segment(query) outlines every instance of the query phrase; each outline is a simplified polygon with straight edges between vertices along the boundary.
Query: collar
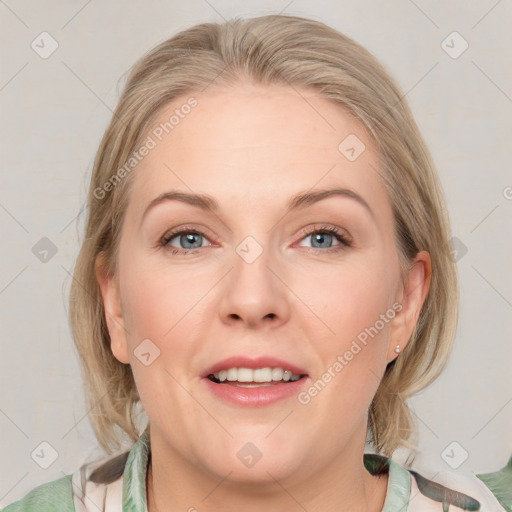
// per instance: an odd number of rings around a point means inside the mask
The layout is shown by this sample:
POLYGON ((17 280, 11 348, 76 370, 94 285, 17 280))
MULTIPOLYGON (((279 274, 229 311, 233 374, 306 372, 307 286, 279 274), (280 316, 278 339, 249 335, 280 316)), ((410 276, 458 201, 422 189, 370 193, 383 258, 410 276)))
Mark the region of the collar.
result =
POLYGON ((148 425, 129 453, 126 463, 123 475, 122 512, 147 512, 146 485, 146 479, 148 462, 150 451, 150 434, 148 425))
MULTIPOLYGON (((127 459, 123 475, 122 512, 147 512, 146 489, 146 479, 150 448, 149 425, 132 448, 127 459)), ((395 512, 399 510, 407 510, 411 492, 411 475, 407 469, 391 459, 380 455, 364 453, 364 465, 371 474, 376 474, 381 472, 388 473, 388 482, 385 502, 382 512, 395 512)))

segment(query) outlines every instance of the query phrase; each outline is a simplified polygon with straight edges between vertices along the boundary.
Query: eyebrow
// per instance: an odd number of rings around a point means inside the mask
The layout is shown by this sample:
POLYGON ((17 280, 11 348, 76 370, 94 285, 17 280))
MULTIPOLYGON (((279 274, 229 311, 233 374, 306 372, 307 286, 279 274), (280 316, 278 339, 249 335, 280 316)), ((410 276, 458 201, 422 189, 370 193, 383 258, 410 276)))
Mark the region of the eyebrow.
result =
MULTIPOLYGON (((286 208, 286 213, 295 210, 305 208, 327 198, 335 196, 347 197, 356 201, 366 209, 375 218, 374 212, 365 199, 355 192, 349 189, 341 188, 331 188, 311 191, 305 191, 301 192, 289 199, 286 208)), ((161 194, 152 200, 146 208, 142 216, 141 223, 149 211, 159 204, 169 201, 179 201, 199 208, 205 211, 209 210, 216 213, 219 209, 219 203, 211 196, 204 194, 187 193, 178 191, 169 191, 161 194)))

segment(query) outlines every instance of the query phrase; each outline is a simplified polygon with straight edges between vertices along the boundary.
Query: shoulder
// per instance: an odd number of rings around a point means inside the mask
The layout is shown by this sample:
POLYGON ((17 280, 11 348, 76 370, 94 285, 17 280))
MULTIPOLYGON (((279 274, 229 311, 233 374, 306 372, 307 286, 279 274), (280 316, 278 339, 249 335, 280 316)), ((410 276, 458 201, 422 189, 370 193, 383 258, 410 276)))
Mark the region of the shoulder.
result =
POLYGON ((54 481, 36 487, 20 500, 7 506, 1 512, 75 512, 73 501, 72 484, 72 475, 66 475, 66 476, 54 481))
POLYGON ((410 508, 411 512, 427 510, 426 503, 434 503, 438 506, 446 504, 450 504, 450 510, 459 511, 471 510, 483 512, 506 512, 491 490, 474 473, 465 473, 454 470, 437 469, 432 471, 406 467, 411 476, 411 503, 410 508), (422 497, 418 500, 413 500, 414 496, 422 497))
MULTIPOLYGON (((483 512, 504 512, 505 510, 500 504, 489 488, 473 474, 464 474, 453 471, 438 471, 430 478, 426 478, 425 475, 413 470, 409 470, 412 477, 411 502, 414 495, 421 495, 423 499, 438 503, 447 503, 456 508, 455 511, 471 510, 483 512)), ((411 507, 411 512, 414 512, 417 508, 411 507)), ((423 510, 421 507, 417 510, 423 510)))
POLYGON ((86 463, 73 473, 57 480, 38 486, 20 500, 7 506, 0 512, 85 512, 103 510, 121 510, 123 483, 123 472, 128 454, 126 453, 106 461, 100 460, 86 463))
POLYGON ((127 452, 106 461, 97 461, 85 464, 77 471, 73 475, 72 483, 73 485, 73 496, 76 512, 95 512, 101 510, 122 510, 122 502, 124 479, 124 472, 126 463, 129 453, 127 452))
POLYGON ((512 511, 512 458, 511 456, 508 462, 501 470, 485 474, 478 474, 476 475, 493 493, 507 511, 512 511))
POLYGON ((429 468, 417 468, 377 454, 365 455, 365 464, 372 474, 378 474, 389 471, 389 480, 386 507, 382 510, 386 512, 400 509, 409 512, 434 512, 442 510, 448 510, 455 512, 470 510, 484 512, 506 512, 496 497, 477 475, 429 468))
POLYGON ((87 462, 72 474, 66 476, 58 480, 39 486, 34 489, 22 499, 4 508, 1 512, 97 512, 101 510, 115 511, 122 510, 124 504, 123 497, 125 493, 127 502, 134 510, 145 510, 146 500, 145 478, 149 454, 149 427, 130 450, 111 458, 103 458, 87 462))

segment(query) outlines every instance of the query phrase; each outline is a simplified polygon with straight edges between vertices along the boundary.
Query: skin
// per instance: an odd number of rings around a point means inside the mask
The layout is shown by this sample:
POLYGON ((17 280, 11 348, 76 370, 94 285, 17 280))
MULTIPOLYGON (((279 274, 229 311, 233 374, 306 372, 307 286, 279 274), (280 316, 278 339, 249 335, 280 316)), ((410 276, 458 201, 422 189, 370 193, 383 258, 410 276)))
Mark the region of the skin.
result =
MULTIPOLYGON (((373 477, 363 466, 368 409, 388 362, 396 358, 395 347, 405 348, 428 290, 431 258, 421 251, 410 268, 406 287, 400 279, 391 205, 378 173, 377 155, 361 124, 332 102, 307 89, 241 83, 194 94, 199 104, 137 165, 121 237, 117 272, 114 278, 105 274, 102 258, 97 259, 97 277, 101 287, 113 353, 120 362, 131 365, 141 400, 150 422, 152 458, 148 510, 188 510, 191 506, 200 511, 381 511, 386 496, 387 476, 373 477), (211 364, 233 355, 268 355, 283 358, 308 370, 306 388, 319 378, 349 347, 359 333, 376 322, 396 301, 403 309, 305 406, 294 397, 264 407, 248 408, 228 404, 209 393, 199 375, 211 364), (290 197, 306 190, 341 186, 363 197, 373 213, 350 197, 334 196, 285 215, 284 209, 290 197), (215 214, 175 200, 154 206, 140 223, 147 204, 161 193, 172 190, 210 194, 221 206, 215 214), (353 240, 349 248, 328 235, 323 242, 304 231, 319 226, 334 226, 353 240), (352 163, 337 148, 348 134, 355 134, 367 147, 352 163), (160 349, 160 356, 147 367, 136 358, 133 351, 147 337, 160 349), (264 252, 250 265, 235 250, 247 236, 254 236, 264 252), (188 243, 176 235, 165 249, 159 242, 172 229, 187 225, 205 233, 188 243), (248 469, 236 454, 249 441, 263 454, 256 464, 248 469), (170 250, 189 247, 195 242, 202 247, 187 254, 172 254, 170 250)), ((177 98, 158 113, 154 126, 166 121, 189 96, 177 98)))

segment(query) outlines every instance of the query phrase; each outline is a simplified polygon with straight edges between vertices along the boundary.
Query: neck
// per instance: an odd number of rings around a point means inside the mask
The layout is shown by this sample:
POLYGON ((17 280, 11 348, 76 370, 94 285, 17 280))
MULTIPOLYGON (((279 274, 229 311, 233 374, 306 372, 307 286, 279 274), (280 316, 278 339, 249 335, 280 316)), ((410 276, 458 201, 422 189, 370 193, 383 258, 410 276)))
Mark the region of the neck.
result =
POLYGON ((214 512, 219 510, 234 512, 242 509, 246 512, 259 512, 263 509, 279 512, 318 512, 328 510, 335 510, 339 512, 378 512, 382 510, 386 495, 388 475, 373 476, 365 468, 363 462, 364 444, 360 454, 355 461, 344 453, 337 454, 330 464, 313 473, 304 472, 302 476, 293 475, 286 479, 277 480, 269 476, 267 482, 245 483, 231 481, 228 476, 216 478, 212 475, 195 467, 175 453, 172 461, 168 462, 162 457, 163 451, 152 444, 152 452, 156 457, 151 456, 147 478, 147 500, 148 512, 160 512, 172 510, 186 510, 190 512, 214 512))

